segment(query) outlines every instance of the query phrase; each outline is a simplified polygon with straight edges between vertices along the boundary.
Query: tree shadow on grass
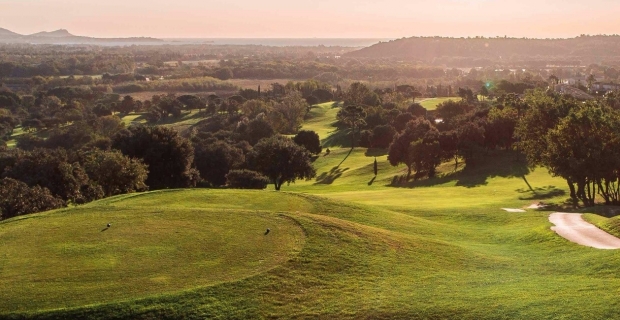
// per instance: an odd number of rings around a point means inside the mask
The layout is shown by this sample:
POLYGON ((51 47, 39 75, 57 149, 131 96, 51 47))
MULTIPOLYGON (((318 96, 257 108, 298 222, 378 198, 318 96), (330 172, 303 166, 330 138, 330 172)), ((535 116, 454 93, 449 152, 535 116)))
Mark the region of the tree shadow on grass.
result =
POLYGON ((332 127, 336 130, 330 132, 328 137, 324 138, 321 142, 323 147, 351 147, 351 136, 350 138, 351 131, 348 127, 341 125, 340 126, 337 121, 332 123, 332 127))
POLYGON ((349 170, 349 168, 346 168, 342 169, 338 166, 332 168, 329 172, 324 172, 317 177, 315 185, 322 184, 331 184, 337 179, 342 176, 343 173, 349 170))
POLYGON ((368 186, 372 186, 372 185, 376 179, 378 177, 374 176, 368 183, 368 186))
POLYGON ((462 170, 444 174, 431 178, 406 181, 406 176, 395 176, 392 182, 389 186, 401 188, 406 188, 427 187, 444 184, 453 181, 457 181, 455 186, 460 186, 468 188, 472 188, 487 185, 489 178, 498 177, 510 178, 513 177, 525 177, 530 171, 525 160, 517 160, 516 153, 512 151, 495 151, 488 154, 483 160, 479 160, 475 165, 467 164, 462 170))
POLYGON ((597 207, 592 207, 581 210, 583 212, 591 213, 604 217, 609 218, 613 218, 619 216, 620 216, 620 206, 595 206, 597 207))
MULTIPOLYGON (((517 189, 516 192, 523 194, 530 194, 526 196, 520 196, 518 200, 543 200, 565 195, 567 191, 559 189, 558 190, 555 186, 551 186, 532 188, 531 189, 531 185, 529 189, 517 189)), ((528 185, 529 187, 529 182, 528 185)))
POLYGON ((349 170, 349 168, 341 169, 340 168, 340 167, 346 160, 351 154, 353 151, 353 149, 350 149, 346 156, 343 159, 338 165, 334 167, 328 172, 324 172, 322 173, 317 177, 315 185, 318 184, 331 184, 342 175, 345 171, 349 170))

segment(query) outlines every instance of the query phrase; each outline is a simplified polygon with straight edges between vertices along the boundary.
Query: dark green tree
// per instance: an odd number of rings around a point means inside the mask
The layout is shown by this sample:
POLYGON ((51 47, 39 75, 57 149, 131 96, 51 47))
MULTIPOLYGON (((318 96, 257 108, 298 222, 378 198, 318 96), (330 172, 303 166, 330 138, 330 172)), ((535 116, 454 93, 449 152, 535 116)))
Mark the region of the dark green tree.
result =
POLYGON ((94 149, 82 152, 79 156, 82 164, 91 181, 101 187, 105 195, 109 197, 114 195, 144 191, 148 189, 145 182, 148 175, 148 168, 141 160, 129 158, 118 151, 105 151, 94 149))
POLYGON ((194 142, 195 154, 194 164, 200 173, 201 178, 205 180, 214 186, 223 186, 226 182, 226 175, 233 169, 239 168, 244 164, 245 156, 242 150, 221 140, 217 141, 203 141, 194 142))
POLYGON ((395 135, 388 151, 388 160, 392 166, 396 166, 400 164, 405 164, 407 167, 407 181, 410 178, 414 163, 419 158, 416 158, 412 148, 412 143, 419 140, 422 141, 430 133, 436 133, 437 129, 427 120, 421 119, 416 119, 409 122, 403 132, 395 135))
POLYGON ((359 131, 361 127, 365 124, 364 118, 366 117, 366 113, 362 107, 354 105, 350 105, 340 109, 337 114, 337 120, 344 124, 350 128, 351 140, 351 148, 355 148, 355 138, 356 130, 359 131))
POLYGON ((50 210, 59 208, 65 206, 65 202, 61 199, 53 196, 47 188, 42 188, 39 186, 29 187, 26 183, 9 178, 0 179, 0 219, 3 220, 22 215, 50 210))
POLYGON ((299 146, 292 141, 292 139, 281 136, 273 136, 273 137, 261 140, 254 148, 250 155, 252 166, 259 172, 267 176, 274 185, 276 190, 280 190, 283 183, 290 183, 294 182, 298 179, 310 179, 316 176, 316 172, 310 161, 310 153, 303 147, 299 146))
POLYGON ((159 127, 133 126, 128 129, 118 133, 113 140, 113 148, 117 149, 129 157, 142 159, 147 166, 148 164, 149 173, 146 182, 150 189, 175 188, 194 187, 198 179, 198 173, 192 166, 194 158, 194 150, 189 140, 180 136, 177 131, 171 128, 159 127))
POLYGON ((313 131, 303 130, 299 132, 293 139, 295 143, 306 148, 311 154, 319 154, 322 152, 322 148, 318 134, 313 131))

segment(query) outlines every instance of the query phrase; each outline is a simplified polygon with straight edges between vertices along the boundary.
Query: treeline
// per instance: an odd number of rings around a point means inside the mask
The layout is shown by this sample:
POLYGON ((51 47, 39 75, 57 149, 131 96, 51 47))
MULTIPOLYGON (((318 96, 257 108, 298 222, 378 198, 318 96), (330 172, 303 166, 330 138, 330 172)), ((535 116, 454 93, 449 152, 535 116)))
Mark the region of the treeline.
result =
POLYGON ((21 45, 0 45, 0 79, 13 77, 20 78, 40 76, 99 75, 106 73, 125 73, 133 71, 136 67, 134 58, 128 55, 111 52, 107 54, 104 52, 110 50, 94 47, 87 48, 68 46, 43 45, 39 46, 21 45))

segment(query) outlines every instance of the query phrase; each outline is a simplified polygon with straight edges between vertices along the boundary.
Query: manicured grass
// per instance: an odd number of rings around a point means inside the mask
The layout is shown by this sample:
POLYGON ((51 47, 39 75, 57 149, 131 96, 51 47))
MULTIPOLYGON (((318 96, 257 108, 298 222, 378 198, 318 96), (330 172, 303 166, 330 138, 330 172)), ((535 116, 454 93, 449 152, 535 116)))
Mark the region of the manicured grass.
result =
POLYGON ((202 201, 209 202, 212 197, 208 192, 177 191, 151 193, 134 198, 130 197, 112 199, 77 208, 24 217, 0 224, 0 240, 3 244, 0 248, 0 286, 5 289, 0 294, 0 308, 3 312, 68 307, 121 300, 238 280, 262 273, 284 262, 301 249, 305 238, 302 230, 293 220, 281 215, 243 208, 222 210, 199 205, 202 201), (165 205, 170 200, 180 205, 165 205), (272 231, 267 235, 263 234, 268 227, 272 231), (184 205, 183 200, 194 205, 184 205))
MULTIPOLYGON (((213 318, 230 319, 280 318, 409 319, 608 319, 617 317, 620 259, 620 251, 598 250, 570 243, 550 230, 549 211, 505 212, 500 208, 521 208, 540 201, 561 206, 568 194, 563 180, 549 176, 543 168, 531 171, 512 153, 503 151, 489 153, 488 160, 467 167, 444 163, 434 179, 403 181, 404 167, 390 167, 384 150, 342 148, 332 144, 329 155, 321 154, 314 162, 318 178, 285 186, 281 192, 268 191, 216 190, 201 189, 124 195, 73 208, 0 222, 0 284, 0 315, 46 319, 72 318, 195 319, 213 318), (375 178, 372 165, 376 155, 380 172, 375 178), (108 221, 114 222, 110 229, 101 231, 108 221), (272 229, 268 236, 262 234, 267 227, 272 229)), ((304 128, 318 131, 324 145, 348 137, 333 126, 336 109, 326 103, 313 110, 304 128)), ((617 225, 619 220, 587 215, 598 223, 617 225)))
POLYGON ((416 102, 420 103, 422 106, 428 110, 435 110, 440 103, 451 100, 457 101, 461 99, 460 97, 442 97, 440 98, 424 98, 420 99, 416 102))

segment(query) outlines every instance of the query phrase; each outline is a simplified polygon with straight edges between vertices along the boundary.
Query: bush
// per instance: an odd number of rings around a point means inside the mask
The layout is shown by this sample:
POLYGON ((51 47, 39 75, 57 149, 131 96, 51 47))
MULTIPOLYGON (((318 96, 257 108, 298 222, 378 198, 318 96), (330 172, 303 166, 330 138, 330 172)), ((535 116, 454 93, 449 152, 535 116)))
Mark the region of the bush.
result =
POLYGON ((227 181, 227 185, 232 188, 245 189, 265 189, 269 182, 268 178, 257 172, 249 170, 231 170, 226 176, 227 181))

